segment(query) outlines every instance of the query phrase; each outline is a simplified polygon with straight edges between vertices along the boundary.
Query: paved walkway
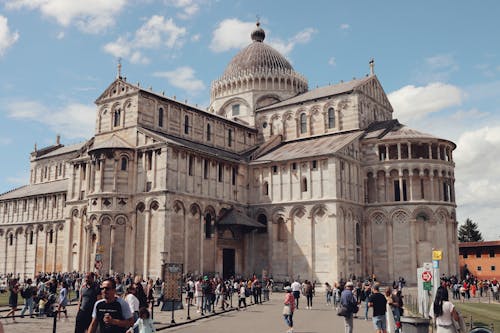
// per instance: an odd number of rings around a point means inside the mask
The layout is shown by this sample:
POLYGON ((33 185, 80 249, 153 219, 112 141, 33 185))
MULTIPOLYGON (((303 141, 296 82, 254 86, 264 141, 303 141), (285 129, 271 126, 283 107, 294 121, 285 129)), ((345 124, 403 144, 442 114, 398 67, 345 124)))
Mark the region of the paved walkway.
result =
MULTIPOLYGON (((222 313, 220 309, 216 309, 216 315, 208 315, 203 318, 191 307, 190 314, 192 321, 187 320, 187 309, 174 311, 174 320, 177 325, 171 325, 171 312, 158 311, 159 307, 155 307, 154 318, 156 329, 165 332, 173 331, 194 333, 201 332, 231 333, 260 332, 283 332, 287 330, 281 315, 284 293, 275 293, 271 295, 271 300, 261 305, 249 305, 246 310, 239 311, 233 310, 222 313)), ((303 309, 301 304, 300 309, 294 314, 295 332, 310 333, 344 332, 343 318, 336 315, 335 311, 332 307, 326 306, 323 295, 314 298, 315 305, 312 310, 303 309)), ((24 318, 16 318, 17 323, 12 323, 12 319, 1 319, 6 333, 37 332, 53 332, 53 318, 31 319, 26 315, 24 318)), ((74 323, 76 306, 69 306, 68 311, 69 319, 62 319, 57 322, 57 333, 74 333, 74 323)), ((360 319, 354 319, 354 333, 367 333, 373 331, 371 322, 360 319)), ((364 312, 365 308, 361 307, 360 314, 364 312)), ((301 298, 302 303, 306 298, 301 298)))

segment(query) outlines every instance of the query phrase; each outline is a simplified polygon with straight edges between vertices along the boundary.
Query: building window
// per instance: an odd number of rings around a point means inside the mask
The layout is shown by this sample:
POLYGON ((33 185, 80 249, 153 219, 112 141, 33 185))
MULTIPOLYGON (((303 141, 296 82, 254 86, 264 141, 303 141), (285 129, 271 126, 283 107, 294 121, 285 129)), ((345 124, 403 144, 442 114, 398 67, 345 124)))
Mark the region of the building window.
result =
POLYGON ((468 258, 468 253, 466 252, 463 253, 463 258, 466 259, 468 258))
POLYGON ((328 128, 330 128, 330 129, 335 127, 335 113, 333 108, 329 108, 328 111, 328 128))
POLYGON ((146 154, 146 164, 147 170, 152 170, 152 161, 153 153, 152 151, 148 151, 146 154))
POLYGON ((232 145, 232 129, 228 129, 228 146, 231 147, 232 145))
POLYGON ((149 181, 147 182, 146 183, 146 192, 150 192, 152 188, 152 183, 153 182, 149 181))
POLYGON ((219 163, 218 166, 218 181, 221 182, 223 181, 223 171, 224 165, 221 163, 219 163))
POLYGON ((307 192, 308 188, 307 190, 308 185, 307 182, 307 178, 305 177, 303 177, 301 183, 301 191, 303 192, 307 192))
POLYGON ((163 122, 164 112, 163 108, 159 108, 158 113, 158 125, 159 127, 163 127, 163 122))
POLYGON ((9 246, 12 246, 13 244, 13 234, 10 234, 9 237, 9 246))
POLYGON ((121 171, 126 171, 127 169, 127 158, 123 157, 122 156, 121 163, 121 171))
POLYGON ((188 163, 188 175, 191 176, 193 175, 193 170, 194 158, 193 156, 189 156, 188 163))
POLYGON ((307 132, 307 117, 305 113, 302 113, 300 116, 300 133, 303 134, 307 132))
POLYGON ((268 221, 266 215, 262 214, 260 214, 257 219, 257 221, 265 226, 266 228, 259 229, 258 233, 266 233, 267 231, 268 221))
POLYGON ((314 170, 318 169, 317 168, 317 160, 313 160, 311 164, 311 168, 314 170))
POLYGON ((33 243, 33 239, 34 233, 31 229, 29 236, 29 245, 32 245, 33 243))
POLYGON ((274 165, 273 167, 272 165, 272 172, 273 174, 277 174, 278 170, 278 166, 274 165))
POLYGON ((205 237, 206 239, 210 239, 211 238, 212 230, 212 217, 210 214, 206 214, 205 219, 205 237))
POLYGON ((116 127, 120 125, 121 117, 121 111, 120 109, 116 109, 114 113, 114 117, 113 126, 116 127))
POLYGON ((277 230, 278 228, 277 236, 277 240, 280 241, 286 241, 287 239, 287 235, 286 224, 283 218, 280 217, 277 222, 277 230))
POLYGON ((49 233, 49 243, 52 244, 53 242, 53 230, 50 230, 49 233))
POLYGON ((489 257, 491 258, 495 257, 495 251, 492 249, 490 249, 489 252, 489 257))
POLYGON ((491 271, 495 271, 496 270, 496 266, 492 265, 491 267, 491 271))
POLYGON ((359 223, 356 223, 355 229, 356 239, 356 245, 359 246, 361 245, 361 232, 359 223))
POLYGON ((477 251, 476 252, 476 258, 481 258, 481 251, 479 250, 477 251))
POLYGON ((56 195, 54 195, 52 200, 53 206, 53 208, 56 208, 57 206, 57 199, 56 195))
POLYGON ((23 201, 23 212, 26 212, 27 208, 27 201, 25 198, 23 201))
POLYGON ((208 124, 207 123, 206 132, 207 141, 211 141, 211 126, 212 125, 208 124))
POLYGON ((297 163, 293 162, 292 165, 292 170, 296 170, 297 168, 297 163))
POLYGON ((204 179, 208 179, 209 173, 209 162, 206 158, 204 161, 204 179))
POLYGON ((360 264, 361 262, 361 250, 360 248, 356 248, 356 263, 360 264))
POLYGON ((240 106, 239 104, 235 104, 233 105, 232 106, 232 116, 236 116, 240 114, 240 106))
POLYGON ((268 194, 269 196, 269 185, 267 181, 265 183, 264 181, 263 188, 263 195, 267 196, 268 194))
POLYGON ((185 115, 184 120, 184 134, 189 134, 189 116, 187 115, 185 115))
POLYGON ((236 167, 233 167, 232 170, 232 184, 233 186, 236 185, 236 181, 237 171, 236 167))
POLYGON ((477 266, 477 271, 481 271, 482 269, 482 267, 481 266, 477 266))

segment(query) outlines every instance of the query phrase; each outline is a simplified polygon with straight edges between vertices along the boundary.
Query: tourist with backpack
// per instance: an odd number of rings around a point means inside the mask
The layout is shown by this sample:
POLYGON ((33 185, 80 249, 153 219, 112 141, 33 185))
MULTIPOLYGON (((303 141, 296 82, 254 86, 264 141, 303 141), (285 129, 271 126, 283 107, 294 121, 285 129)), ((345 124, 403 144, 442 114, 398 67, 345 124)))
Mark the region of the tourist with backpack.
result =
POLYGON ((33 318, 34 304, 34 299, 35 291, 32 285, 32 280, 28 279, 25 284, 21 291, 21 296, 24 300, 24 306, 21 312, 21 318, 23 318, 26 311, 27 310, 29 310, 30 318, 33 318))

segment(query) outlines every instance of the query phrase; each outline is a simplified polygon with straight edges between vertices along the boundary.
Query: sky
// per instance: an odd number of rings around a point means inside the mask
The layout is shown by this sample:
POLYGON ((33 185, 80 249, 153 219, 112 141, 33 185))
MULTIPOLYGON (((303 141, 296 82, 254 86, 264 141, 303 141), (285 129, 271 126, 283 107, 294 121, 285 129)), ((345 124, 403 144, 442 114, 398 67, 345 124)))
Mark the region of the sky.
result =
POLYGON ((369 59, 375 59, 375 72, 392 104, 395 118, 412 128, 455 142, 457 221, 462 224, 467 217, 478 223, 485 240, 500 239, 499 224, 495 218, 500 215, 500 98, 500 1, 484 0, 478 4, 467 1, 358 1, 316 0, 310 1, 159 0, 0 0, 0 194, 29 182, 29 155, 36 143, 39 148, 53 144, 59 134, 63 144, 82 142, 93 136, 95 123, 95 101, 116 77, 118 58, 122 64, 122 74, 129 81, 204 108, 209 105, 210 83, 221 75, 233 56, 251 41, 249 36, 258 17, 266 34, 266 42, 286 56, 296 71, 308 78, 310 89, 362 77, 369 72, 369 59))

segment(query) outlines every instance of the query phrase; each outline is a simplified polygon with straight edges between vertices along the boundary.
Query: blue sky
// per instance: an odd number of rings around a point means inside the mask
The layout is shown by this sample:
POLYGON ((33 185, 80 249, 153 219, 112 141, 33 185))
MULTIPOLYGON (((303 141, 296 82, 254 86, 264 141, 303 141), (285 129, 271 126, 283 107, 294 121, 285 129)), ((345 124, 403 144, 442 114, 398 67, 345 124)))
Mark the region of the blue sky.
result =
POLYGON ((91 137, 94 131, 95 115, 94 101, 115 78, 117 59, 122 58, 123 74, 128 80, 203 107, 208 106, 210 82, 222 74, 230 59, 250 41, 249 35, 258 15, 266 34, 266 41, 289 59, 296 71, 307 77, 311 88, 363 76, 369 72, 368 60, 375 58, 375 71, 395 109, 394 117, 411 127, 455 142, 457 217, 461 224, 468 216, 478 223, 486 239, 500 239, 500 231, 495 217, 500 215, 500 131, 500 44, 498 39, 500 2, 485 0, 479 5, 464 1, 307 1, 112 0, 0 0, 0 157, 0 193, 27 183, 29 172, 29 155, 35 143, 40 147, 53 144, 58 133, 63 144, 80 142, 91 137))

